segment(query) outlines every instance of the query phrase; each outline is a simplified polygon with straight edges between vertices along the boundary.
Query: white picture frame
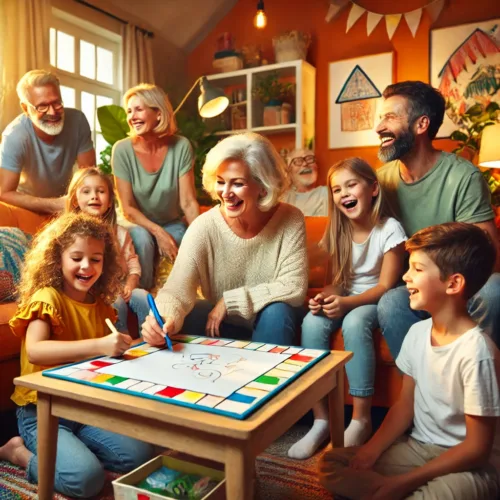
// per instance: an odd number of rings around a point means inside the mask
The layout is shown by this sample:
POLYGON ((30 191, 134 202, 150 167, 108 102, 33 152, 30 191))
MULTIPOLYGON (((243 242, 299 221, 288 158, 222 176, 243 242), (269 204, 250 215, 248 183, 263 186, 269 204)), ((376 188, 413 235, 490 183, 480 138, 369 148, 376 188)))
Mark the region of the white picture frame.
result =
POLYGON ((335 149, 366 146, 376 146, 380 144, 380 140, 375 131, 375 126, 378 120, 382 100, 381 95, 385 88, 394 82, 394 74, 395 60, 394 51, 378 54, 333 62, 329 63, 329 92, 328 99, 329 109, 328 114, 329 118, 328 143, 329 149, 335 149), (371 99, 369 120, 365 120, 365 113, 360 114, 364 120, 361 126, 362 130, 356 130, 357 126, 345 127, 345 112, 343 117, 343 103, 338 102, 346 92, 346 88, 350 85, 352 76, 357 72, 365 79, 367 87, 371 86, 373 93, 369 93, 357 100, 361 105, 365 106, 364 100, 371 99))

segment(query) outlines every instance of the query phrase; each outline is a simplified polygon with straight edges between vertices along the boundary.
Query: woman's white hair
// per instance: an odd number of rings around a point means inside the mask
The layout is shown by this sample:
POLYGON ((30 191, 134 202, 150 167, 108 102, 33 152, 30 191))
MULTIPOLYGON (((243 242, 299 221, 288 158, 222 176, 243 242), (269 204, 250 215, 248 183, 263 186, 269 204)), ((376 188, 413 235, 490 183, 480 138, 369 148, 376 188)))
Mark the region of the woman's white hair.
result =
POLYGON ((258 134, 249 132, 230 136, 224 139, 211 149, 207 155, 202 172, 202 179, 203 187, 214 200, 219 200, 216 191, 217 170, 221 164, 229 160, 236 160, 243 161, 248 167, 252 176, 263 188, 265 193, 259 201, 259 206, 262 211, 267 211, 276 206, 284 192, 289 188, 289 182, 284 161, 268 139, 258 134))
MULTIPOLYGON (((160 111, 160 118, 153 132, 160 136, 169 136, 174 135, 177 131, 177 126, 172 106, 166 93, 159 87, 152 84, 142 83, 127 90, 123 98, 124 108, 127 109, 129 100, 134 96, 139 97, 147 107, 160 111)), ((134 136, 136 132, 131 128, 129 135, 134 136)))
POLYGON ((32 87, 40 87, 48 85, 53 85, 58 91, 60 96, 60 83, 58 77, 54 74, 44 70, 33 70, 24 74, 22 78, 19 81, 16 88, 17 94, 21 103, 30 103, 30 97, 29 92, 32 87))

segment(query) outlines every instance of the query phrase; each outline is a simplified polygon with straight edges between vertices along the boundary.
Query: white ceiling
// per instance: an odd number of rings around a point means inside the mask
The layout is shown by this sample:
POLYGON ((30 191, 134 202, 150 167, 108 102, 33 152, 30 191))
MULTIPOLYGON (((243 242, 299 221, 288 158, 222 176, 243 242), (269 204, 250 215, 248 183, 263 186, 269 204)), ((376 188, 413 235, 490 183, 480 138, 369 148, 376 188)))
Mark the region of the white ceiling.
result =
POLYGON ((196 46, 233 7, 239 0, 112 0, 108 1, 121 9, 144 21, 147 27, 179 48, 187 52, 192 51, 196 46))

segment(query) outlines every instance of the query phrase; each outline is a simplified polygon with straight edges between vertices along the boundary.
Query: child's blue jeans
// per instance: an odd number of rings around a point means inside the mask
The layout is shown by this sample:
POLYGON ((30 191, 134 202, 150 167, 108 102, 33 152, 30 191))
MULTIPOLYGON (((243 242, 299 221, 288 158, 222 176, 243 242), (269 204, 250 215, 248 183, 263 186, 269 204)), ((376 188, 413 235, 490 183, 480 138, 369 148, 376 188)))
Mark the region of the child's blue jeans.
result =
POLYGON ((124 333, 128 331, 127 321, 128 311, 128 307, 138 316, 138 326, 139 334, 141 331, 141 327, 144 322, 146 317, 149 313, 150 308, 147 299, 148 292, 146 290, 140 288, 136 288, 132 292, 128 305, 120 295, 113 305, 117 311, 118 318, 116 326, 119 331, 124 333))
POLYGON ((328 318, 321 313, 314 315, 309 311, 302 324, 302 347, 317 349, 330 349, 330 336, 341 326, 345 350, 354 352, 354 356, 346 365, 346 371, 349 383, 349 393, 356 397, 367 397, 374 394, 375 361, 375 354, 372 336, 373 330, 378 327, 377 305, 366 305, 355 308, 342 318, 328 318))
MULTIPOLYGON (((153 457, 154 449, 152 445, 124 436, 100 429, 59 418, 54 489, 59 492, 70 497, 87 498, 98 494, 104 485, 105 477, 104 469, 121 473, 126 473, 139 466, 153 457)), ((38 483, 37 432, 37 412, 36 405, 30 404, 17 409, 17 415, 19 432, 24 441, 25 445, 33 454, 27 468, 27 477, 31 482, 38 483)))

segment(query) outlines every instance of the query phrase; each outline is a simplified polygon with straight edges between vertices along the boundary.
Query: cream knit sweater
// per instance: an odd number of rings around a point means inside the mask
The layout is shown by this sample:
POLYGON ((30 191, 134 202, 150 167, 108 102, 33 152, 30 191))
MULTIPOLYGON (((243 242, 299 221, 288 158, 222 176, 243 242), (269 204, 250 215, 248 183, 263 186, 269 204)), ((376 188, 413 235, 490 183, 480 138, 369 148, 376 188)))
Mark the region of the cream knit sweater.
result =
POLYGON ((172 317, 175 321, 176 332, 181 329, 185 316, 193 309, 197 296, 197 288, 200 284, 203 296, 214 304, 223 296, 229 317, 240 316, 250 328, 257 313, 270 303, 283 302, 299 307, 305 299, 308 283, 308 269, 304 218, 300 210, 282 202, 260 234, 250 239, 242 239, 233 232, 227 224, 218 206, 199 216, 189 227, 184 237, 171 273, 166 283, 157 295, 156 302, 163 317, 172 317))

